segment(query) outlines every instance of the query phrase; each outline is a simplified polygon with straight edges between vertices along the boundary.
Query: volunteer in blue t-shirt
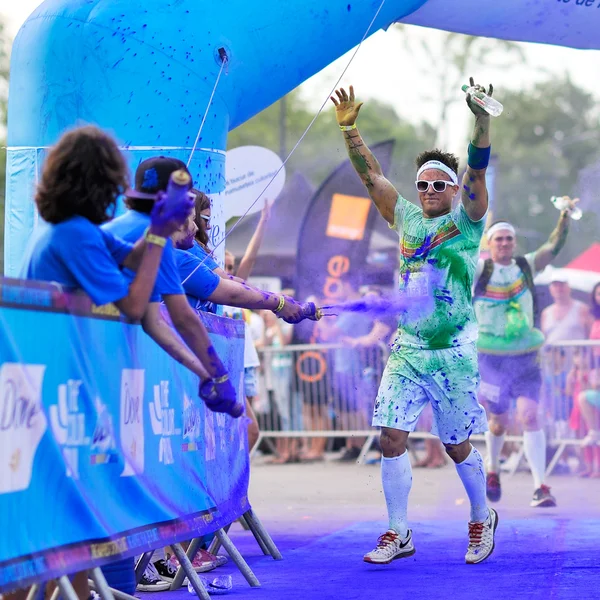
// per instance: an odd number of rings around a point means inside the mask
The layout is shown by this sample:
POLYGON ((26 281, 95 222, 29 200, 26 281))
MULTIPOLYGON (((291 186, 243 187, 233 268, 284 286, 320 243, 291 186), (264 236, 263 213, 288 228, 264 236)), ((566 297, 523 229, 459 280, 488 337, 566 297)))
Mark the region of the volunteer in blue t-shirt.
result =
POLYGON ((139 242, 134 246, 99 227, 114 211, 118 196, 127 186, 127 166, 114 140, 101 130, 93 126, 85 126, 66 133, 50 151, 45 162, 40 182, 36 191, 35 201, 43 223, 36 230, 27 248, 20 272, 20 278, 57 282, 67 289, 84 290, 98 306, 113 302, 123 314, 132 319, 140 319, 145 312, 168 236, 187 218, 191 204, 167 210, 164 202, 157 203, 149 216, 147 234, 143 229, 131 242, 139 242), (131 268, 132 278, 128 279, 121 273, 120 265, 131 268))
MULTIPOLYGON (((225 368, 213 347, 203 324, 198 315, 189 305, 180 282, 172 244, 170 239, 166 245, 148 311, 142 322, 147 333, 172 356, 201 377, 200 395, 212 411, 225 412, 238 418, 243 413, 243 403, 237 401, 235 392, 225 368), (181 343, 160 315, 159 304, 160 299, 165 303, 171 322, 187 346, 181 343), (204 370, 208 371, 208 379, 204 370)), ((173 158, 159 156, 144 160, 138 166, 135 176, 135 189, 127 189, 126 196, 127 213, 105 224, 102 228, 128 241, 136 239, 147 226, 157 197, 166 190, 171 174, 180 169, 190 174, 183 162, 173 158)), ((126 276, 131 277, 131 273, 125 271, 126 276)))
MULTIPOLYGON (((117 198, 128 185, 128 168, 114 140, 95 126, 85 126, 66 133, 48 153, 35 196, 36 205, 43 222, 34 232, 25 254, 20 273, 20 278, 56 282, 67 290, 83 290, 97 306, 113 302, 125 316, 135 320, 140 319, 145 313, 168 236, 185 220, 193 205, 190 201, 168 207, 162 199, 155 203, 149 216, 148 229, 141 232, 135 245, 126 242, 98 226, 114 214, 117 198), (121 265, 132 269, 132 278, 126 278, 120 270, 121 265)), ((85 598, 90 597, 87 572, 83 571, 73 576, 73 584, 79 596, 85 598)), ((131 574, 131 588, 135 585, 133 579, 133 562, 129 560, 113 562, 112 567, 119 567, 125 575, 131 574)))
MULTIPOLYGON (((180 282, 172 244, 170 239, 166 245, 148 310, 148 315, 142 322, 148 334, 172 356, 201 377, 200 395, 210 409, 217 412, 225 412, 234 417, 242 416, 244 405, 236 400, 236 394, 225 368, 212 345, 206 329, 197 314, 189 305, 180 282), (158 303, 162 298, 172 323, 188 348, 180 342, 161 317, 158 303), (190 349, 197 360, 190 356, 190 349), (203 367, 208 373, 209 379, 203 371, 203 367)), ((103 229, 128 240, 135 239, 147 226, 156 200, 167 188, 171 174, 180 169, 190 174, 183 161, 163 156, 156 156, 142 161, 135 171, 135 189, 126 189, 125 202, 129 210, 123 215, 103 225, 103 229)))

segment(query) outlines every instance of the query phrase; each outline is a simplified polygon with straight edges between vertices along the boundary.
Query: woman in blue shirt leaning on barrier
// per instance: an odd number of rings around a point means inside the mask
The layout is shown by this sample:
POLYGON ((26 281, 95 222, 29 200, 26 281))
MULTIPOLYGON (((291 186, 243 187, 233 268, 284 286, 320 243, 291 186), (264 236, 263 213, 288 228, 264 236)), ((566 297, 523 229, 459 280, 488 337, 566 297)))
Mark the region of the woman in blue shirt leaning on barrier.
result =
MULTIPOLYGON (((114 140, 96 126, 86 126, 67 132, 50 151, 45 162, 35 198, 38 211, 44 222, 36 231, 27 249, 20 274, 21 278, 56 282, 67 289, 85 291, 98 306, 113 302, 121 313, 132 320, 140 320, 146 310, 156 277, 166 239, 185 222, 193 207, 193 200, 187 198, 167 204, 164 198, 156 202, 151 215, 151 224, 145 235, 134 246, 101 229, 99 225, 113 217, 117 199, 128 186, 128 167, 114 140), (134 279, 130 284, 120 271, 121 265, 137 272, 134 279)), ((80 599, 87 600, 90 596, 86 571, 73 577, 73 584, 80 599)), ((21 598, 23 592, 15 592, 10 598, 21 598)), ((129 559, 129 574, 133 573, 132 563, 129 559)))
POLYGON ((99 225, 113 217, 117 199, 128 186, 127 165, 114 140, 101 130, 93 126, 87 126, 67 132, 49 152, 36 193, 35 202, 44 224, 38 228, 29 244, 20 273, 21 278, 56 282, 67 288, 84 290, 98 306, 113 302, 126 317, 137 321, 143 316, 154 284, 166 239, 185 222, 193 207, 193 202, 187 198, 177 205, 167 205, 164 199, 156 203, 151 216, 151 224, 144 237, 133 246, 101 229, 99 225), (121 265, 138 272, 130 285, 120 270, 121 265))

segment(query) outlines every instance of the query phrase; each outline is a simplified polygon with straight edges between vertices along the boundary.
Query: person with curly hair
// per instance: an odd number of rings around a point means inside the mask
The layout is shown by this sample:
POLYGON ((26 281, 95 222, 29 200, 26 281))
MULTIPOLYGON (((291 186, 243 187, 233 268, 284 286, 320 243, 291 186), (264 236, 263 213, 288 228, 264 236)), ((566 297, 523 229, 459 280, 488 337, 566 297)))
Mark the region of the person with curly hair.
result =
POLYGON ((114 213, 117 199, 128 186, 128 172, 126 163, 115 141, 105 132, 94 126, 85 126, 67 132, 50 151, 45 162, 35 197, 35 201, 43 223, 35 233, 26 251, 20 274, 21 278, 57 282, 67 289, 80 289, 87 293, 96 305, 112 303, 126 316, 138 321, 145 313, 168 237, 185 221, 191 209, 190 203, 171 209, 162 201, 154 207, 147 232, 133 246, 98 226, 109 220, 114 213), (129 282, 119 267, 129 267, 136 274, 129 282))
MULTIPOLYGON (((97 306, 113 303, 123 315, 133 320, 140 320, 146 312, 168 237, 187 219, 194 205, 187 199, 168 207, 163 197, 153 206, 147 230, 132 245, 98 226, 114 216, 117 198, 128 188, 128 170, 127 165, 115 141, 105 132, 94 126, 85 126, 66 132, 48 154, 35 195, 35 201, 43 223, 34 234, 26 251, 20 274, 20 278, 56 282, 66 290, 83 290, 97 306), (121 267, 128 267, 134 274, 131 282, 122 274, 121 267)), ((74 575, 73 584, 80 599, 90 598, 87 571, 74 575)), ((26 592, 20 591, 10 596, 15 600, 23 597, 26 592)))

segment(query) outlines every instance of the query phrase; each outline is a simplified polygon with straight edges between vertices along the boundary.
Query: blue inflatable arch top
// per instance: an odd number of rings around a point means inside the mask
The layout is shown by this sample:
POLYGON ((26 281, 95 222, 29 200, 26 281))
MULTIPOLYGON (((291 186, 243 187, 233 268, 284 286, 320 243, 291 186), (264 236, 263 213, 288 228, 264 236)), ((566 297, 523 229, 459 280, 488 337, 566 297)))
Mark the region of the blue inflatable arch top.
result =
MULTIPOLYGON (((37 219, 31 198, 46 149, 67 129, 82 122, 91 122, 113 131, 127 151, 132 169, 144 158, 161 152, 187 160, 224 57, 226 64, 191 166, 197 184, 211 194, 224 188, 224 155, 228 130, 238 126, 359 43, 382 0, 47 0, 29 17, 16 38, 12 51, 8 133, 5 256, 5 274, 16 275, 24 248, 37 219)), ((569 0, 385 0, 370 34, 397 21, 481 35, 597 49, 600 12, 597 6, 569 0)), ((220 207, 214 207, 218 225, 220 207)))

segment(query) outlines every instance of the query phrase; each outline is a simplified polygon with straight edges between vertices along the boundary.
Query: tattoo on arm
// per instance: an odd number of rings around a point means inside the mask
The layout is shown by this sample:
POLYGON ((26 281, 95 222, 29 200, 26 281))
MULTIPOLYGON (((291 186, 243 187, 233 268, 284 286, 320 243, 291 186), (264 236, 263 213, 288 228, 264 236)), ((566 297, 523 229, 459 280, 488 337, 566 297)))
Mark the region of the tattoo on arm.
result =
POLYGON ((473 145, 479 148, 485 148, 489 147, 491 143, 490 138, 490 116, 482 116, 476 118, 471 141, 473 145))
POLYGON ((345 139, 349 157, 352 164, 359 176, 369 190, 374 186, 372 176, 382 174, 381 168, 377 160, 363 141, 360 135, 357 131, 352 131, 345 134, 345 139))

